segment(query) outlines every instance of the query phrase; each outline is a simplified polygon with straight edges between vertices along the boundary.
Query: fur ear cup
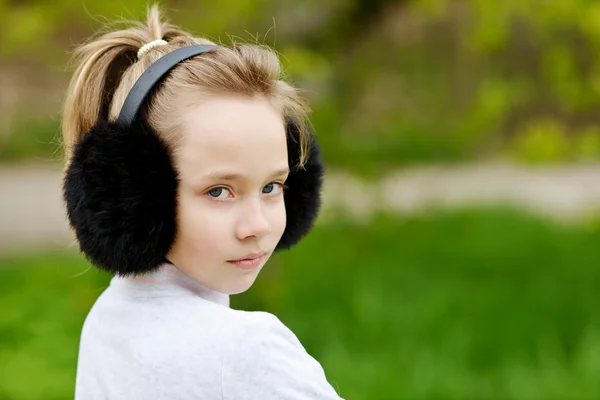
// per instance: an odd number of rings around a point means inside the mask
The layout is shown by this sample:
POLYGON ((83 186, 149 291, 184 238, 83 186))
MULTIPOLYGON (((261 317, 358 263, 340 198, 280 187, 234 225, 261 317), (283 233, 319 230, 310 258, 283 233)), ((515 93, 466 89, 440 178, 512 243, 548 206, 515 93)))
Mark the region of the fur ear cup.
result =
POLYGON ((299 136, 298 126, 290 119, 287 124, 288 137, 287 141, 288 151, 288 160, 291 170, 286 183, 287 188, 284 194, 287 221, 286 228, 275 250, 287 249, 299 242, 311 229, 320 209, 321 203, 321 194, 324 172, 324 167, 321 156, 320 148, 314 134, 310 133, 310 153, 303 169, 297 169, 300 151, 298 140, 299 136))
POLYGON ((111 123, 101 122, 85 135, 75 148, 74 153, 65 175, 63 185, 63 195, 70 224, 74 230, 82 252, 97 267, 118 275, 133 275, 151 271, 165 261, 165 257, 174 241, 176 232, 176 204, 178 179, 167 147, 150 128, 143 124, 135 124, 126 131, 111 123))

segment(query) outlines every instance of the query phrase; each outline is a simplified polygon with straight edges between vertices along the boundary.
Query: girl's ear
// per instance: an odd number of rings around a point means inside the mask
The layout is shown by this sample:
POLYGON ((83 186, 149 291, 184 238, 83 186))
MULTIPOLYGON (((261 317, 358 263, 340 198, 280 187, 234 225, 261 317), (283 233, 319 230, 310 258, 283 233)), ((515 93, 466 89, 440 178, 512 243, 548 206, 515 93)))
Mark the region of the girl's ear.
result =
POLYGON ((321 152, 315 134, 309 131, 309 155, 303 169, 294 168, 298 163, 300 154, 299 139, 299 126, 289 117, 287 124, 288 163, 292 169, 286 182, 287 189, 284 194, 284 198, 286 209, 287 223, 286 228, 275 250, 287 249, 299 242, 312 228, 321 206, 321 193, 325 168, 321 156, 321 152))

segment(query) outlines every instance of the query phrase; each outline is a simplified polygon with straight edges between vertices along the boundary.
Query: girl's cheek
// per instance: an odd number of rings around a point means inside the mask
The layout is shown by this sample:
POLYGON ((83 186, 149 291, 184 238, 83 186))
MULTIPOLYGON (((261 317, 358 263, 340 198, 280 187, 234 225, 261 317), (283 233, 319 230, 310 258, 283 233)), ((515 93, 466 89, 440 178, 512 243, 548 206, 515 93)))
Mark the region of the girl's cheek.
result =
POLYGON ((273 232, 280 236, 282 235, 285 229, 286 225, 286 214, 285 205, 283 203, 279 205, 272 221, 273 228, 273 232))

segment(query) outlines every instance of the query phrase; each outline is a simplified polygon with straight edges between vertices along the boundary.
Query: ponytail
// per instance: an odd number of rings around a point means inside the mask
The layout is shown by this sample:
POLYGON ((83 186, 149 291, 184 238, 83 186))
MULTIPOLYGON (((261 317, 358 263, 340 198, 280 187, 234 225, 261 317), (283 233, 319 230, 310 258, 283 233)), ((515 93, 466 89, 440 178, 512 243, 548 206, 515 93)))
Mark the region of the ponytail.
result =
POLYGON ((154 4, 148 11, 146 23, 134 22, 131 28, 106 33, 94 36, 74 50, 71 61, 76 67, 68 88, 63 110, 62 131, 66 160, 70 158, 72 147, 99 119, 113 120, 118 111, 113 103, 115 93, 127 91, 150 63, 159 57, 148 54, 142 62, 137 61, 137 52, 146 43, 159 39, 190 38, 189 34, 166 22, 162 22, 159 8, 154 4), (129 79, 123 80, 126 71, 129 79))

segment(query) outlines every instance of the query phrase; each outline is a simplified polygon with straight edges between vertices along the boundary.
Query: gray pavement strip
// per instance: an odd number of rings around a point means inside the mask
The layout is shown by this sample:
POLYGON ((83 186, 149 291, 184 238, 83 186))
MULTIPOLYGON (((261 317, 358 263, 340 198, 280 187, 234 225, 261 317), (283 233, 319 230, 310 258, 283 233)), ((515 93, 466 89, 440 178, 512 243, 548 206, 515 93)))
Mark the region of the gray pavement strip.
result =
MULTIPOLYGON (((323 213, 318 223, 326 222, 333 214, 332 210, 342 210, 357 219, 367 219, 374 211, 385 210, 402 213, 408 213, 431 207, 456 207, 474 205, 508 204, 524 208, 559 220, 568 221, 590 213, 600 211, 600 164, 589 164, 531 168, 504 163, 485 163, 459 166, 433 166, 394 171, 378 180, 372 181, 361 179, 343 171, 329 171, 326 176, 323 194, 323 213)), ((73 239, 66 220, 61 195, 61 166, 54 164, 36 164, 32 165, 0 165, 0 251, 26 247, 44 246, 59 247, 73 246, 73 239)))

